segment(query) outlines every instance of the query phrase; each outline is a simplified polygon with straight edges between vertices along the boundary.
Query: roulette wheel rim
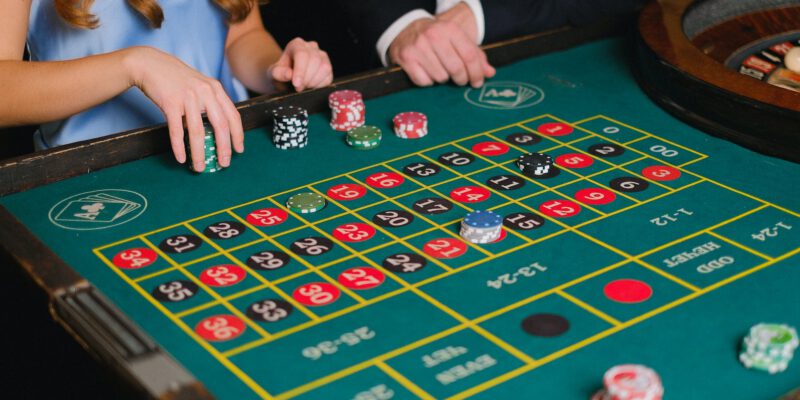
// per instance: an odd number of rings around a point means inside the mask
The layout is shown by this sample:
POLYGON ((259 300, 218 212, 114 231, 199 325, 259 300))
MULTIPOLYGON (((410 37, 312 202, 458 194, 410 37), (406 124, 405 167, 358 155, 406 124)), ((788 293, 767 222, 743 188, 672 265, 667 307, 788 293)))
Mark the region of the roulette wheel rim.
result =
POLYGON ((704 1, 682 0, 662 0, 649 3, 639 14, 635 73, 640 86, 660 106, 678 118, 711 134, 719 136, 759 152, 800 163, 800 93, 771 85, 741 74, 709 56, 691 40, 690 36, 702 30, 712 28, 714 23, 721 23, 720 19, 729 19, 761 11, 800 10, 800 1, 778 0, 708 0, 704 1), (712 18, 702 18, 712 12, 718 15, 712 18))

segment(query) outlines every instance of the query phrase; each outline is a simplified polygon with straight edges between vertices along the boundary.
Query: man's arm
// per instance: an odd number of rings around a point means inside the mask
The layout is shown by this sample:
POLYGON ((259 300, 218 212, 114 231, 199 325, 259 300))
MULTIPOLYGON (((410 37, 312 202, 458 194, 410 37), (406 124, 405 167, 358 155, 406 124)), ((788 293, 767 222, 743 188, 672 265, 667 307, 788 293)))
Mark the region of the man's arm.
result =
POLYGON ((567 25, 577 26, 584 25, 603 18, 615 15, 633 12, 646 2, 645 0, 491 0, 482 2, 485 22, 485 35, 484 42, 489 43, 517 36, 544 31, 567 25))
MULTIPOLYGON (((431 18, 436 9, 436 0, 407 0, 397 1, 375 0, 339 0, 339 5, 347 16, 350 25, 359 39, 375 51, 376 58, 380 59, 384 65, 388 65, 385 59, 385 52, 381 55, 376 47, 383 35, 385 42, 387 38, 385 34, 390 27, 411 12, 410 18, 406 17, 403 26, 394 26, 400 30, 418 18, 431 18)), ((390 41, 389 45, 398 34, 394 34, 390 41)), ((388 45, 384 51, 388 51, 388 45)))

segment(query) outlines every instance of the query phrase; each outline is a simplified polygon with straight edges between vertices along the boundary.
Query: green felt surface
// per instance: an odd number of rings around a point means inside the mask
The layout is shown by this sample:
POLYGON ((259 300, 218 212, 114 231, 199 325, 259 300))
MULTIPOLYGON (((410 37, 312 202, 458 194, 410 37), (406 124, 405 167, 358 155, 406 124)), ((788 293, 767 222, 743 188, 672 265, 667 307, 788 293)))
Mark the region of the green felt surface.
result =
POLYGON ((751 325, 764 321, 800 326, 800 216, 800 166, 758 154, 691 129, 659 109, 639 90, 630 73, 624 41, 606 40, 504 66, 493 81, 521 82, 538 88, 528 107, 513 109, 480 108, 467 101, 477 93, 453 86, 413 89, 367 101, 367 122, 384 130, 383 144, 374 151, 348 149, 341 134, 328 128, 326 113, 311 115, 309 147, 296 151, 279 151, 270 145, 267 126, 247 132, 246 152, 233 158, 232 167, 214 174, 194 175, 163 154, 1 198, 1 203, 62 258, 98 288, 222 400, 268 396, 309 399, 373 399, 435 397, 587 399, 601 384, 602 372, 619 363, 641 363, 653 367, 663 378, 667 399, 774 399, 800 384, 800 362, 794 361, 784 374, 770 375, 745 369, 736 359, 738 343, 751 325), (614 158, 595 157, 592 166, 562 170, 558 177, 530 180, 515 190, 492 190, 489 198, 477 203, 463 203, 440 215, 416 215, 410 226, 378 229, 370 240, 341 244, 321 255, 292 255, 289 264, 274 270, 252 270, 245 261, 254 253, 289 249, 295 241, 308 237, 328 237, 341 225, 370 222, 377 212, 410 209, 420 198, 445 196, 465 186, 481 186, 498 175, 516 175, 512 160, 524 150, 558 155, 585 153, 592 144, 617 143, 626 151, 614 158), (679 179, 649 183, 646 191, 617 193, 615 202, 583 206, 576 216, 547 218, 539 229, 511 232, 499 243, 468 247, 460 257, 443 259, 427 256, 427 265, 413 272, 393 272, 380 266, 385 258, 399 253, 422 254, 427 242, 457 236, 459 219, 471 208, 492 209, 500 213, 538 212, 543 204, 571 199, 581 188, 608 187, 611 179, 641 175, 644 167, 670 164, 682 170, 679 179), (252 211, 282 206, 290 195, 308 190, 324 193, 335 184, 361 182, 376 174, 401 171, 414 162, 439 164, 440 172, 430 177, 407 176, 397 188, 367 188, 365 196, 351 201, 329 201, 326 209, 314 214, 292 215, 281 225, 256 228, 249 225, 231 239, 203 238, 196 251, 164 255, 142 269, 121 269, 108 262, 122 251, 155 246, 173 235, 199 235, 216 222, 242 222, 252 211), (316 282, 339 285, 339 298, 327 305, 302 307, 296 301, 289 317, 276 322, 247 321, 245 332, 231 340, 207 342, 192 331, 205 318, 219 314, 244 316, 249 305, 265 299, 288 300, 300 285, 316 282), (534 146, 513 146, 502 156, 476 156, 469 165, 447 166, 435 160, 451 151, 467 153, 478 143, 505 139, 511 133, 544 130, 543 123, 573 122, 574 132, 563 136, 546 136, 534 146), (238 283, 224 287, 201 286, 190 299, 163 303, 149 294, 165 281, 199 281, 209 267, 236 264, 247 273, 238 283), (412 109, 429 117, 429 135, 419 140, 402 140, 391 134, 391 116, 412 109), (530 336, 519 327, 526 315, 556 313, 571 321, 567 332, 552 338, 530 336), (646 301, 630 304, 613 301, 604 294, 605 285, 621 278, 647 282, 653 293, 646 301), (369 290, 345 290, 339 282, 344 272, 357 267, 374 267, 386 275, 382 284, 369 290), (113 220, 128 207, 123 202, 96 198, 103 193, 139 202, 141 207, 113 220), (94 223, 73 220, 97 212, 96 202, 106 204, 94 223))

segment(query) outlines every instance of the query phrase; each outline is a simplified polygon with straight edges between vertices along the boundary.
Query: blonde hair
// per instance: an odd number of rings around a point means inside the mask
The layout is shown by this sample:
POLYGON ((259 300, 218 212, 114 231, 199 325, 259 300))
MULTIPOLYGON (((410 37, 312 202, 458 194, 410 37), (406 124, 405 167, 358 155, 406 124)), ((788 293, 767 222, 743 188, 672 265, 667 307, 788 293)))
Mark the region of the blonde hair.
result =
MULTIPOLYGON (((86 29, 93 29, 99 27, 99 20, 96 15, 92 14, 90 10, 95 0, 54 0, 55 4, 55 8, 60 17, 73 26, 86 29)), ((159 28, 163 22, 164 18, 163 11, 156 0, 127 0, 128 5, 135 10, 146 19, 153 28, 159 28)), ((213 0, 215 4, 228 13, 230 22, 238 22, 244 19, 249 13, 254 5, 255 0, 213 0)))

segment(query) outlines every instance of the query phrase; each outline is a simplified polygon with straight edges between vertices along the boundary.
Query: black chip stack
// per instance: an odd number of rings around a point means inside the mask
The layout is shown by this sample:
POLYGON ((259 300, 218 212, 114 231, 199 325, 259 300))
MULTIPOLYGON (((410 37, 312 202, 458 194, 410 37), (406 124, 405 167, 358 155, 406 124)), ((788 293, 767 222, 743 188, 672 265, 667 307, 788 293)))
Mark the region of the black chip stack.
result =
POLYGON ((551 156, 541 153, 532 153, 524 154, 518 157, 516 164, 523 174, 530 177, 537 177, 542 176, 548 173, 553 163, 553 160, 551 156))
POLYGON ((272 134, 273 144, 278 148, 284 150, 302 148, 306 146, 308 142, 308 115, 307 110, 294 106, 282 106, 274 109, 272 111, 274 125, 272 134))

